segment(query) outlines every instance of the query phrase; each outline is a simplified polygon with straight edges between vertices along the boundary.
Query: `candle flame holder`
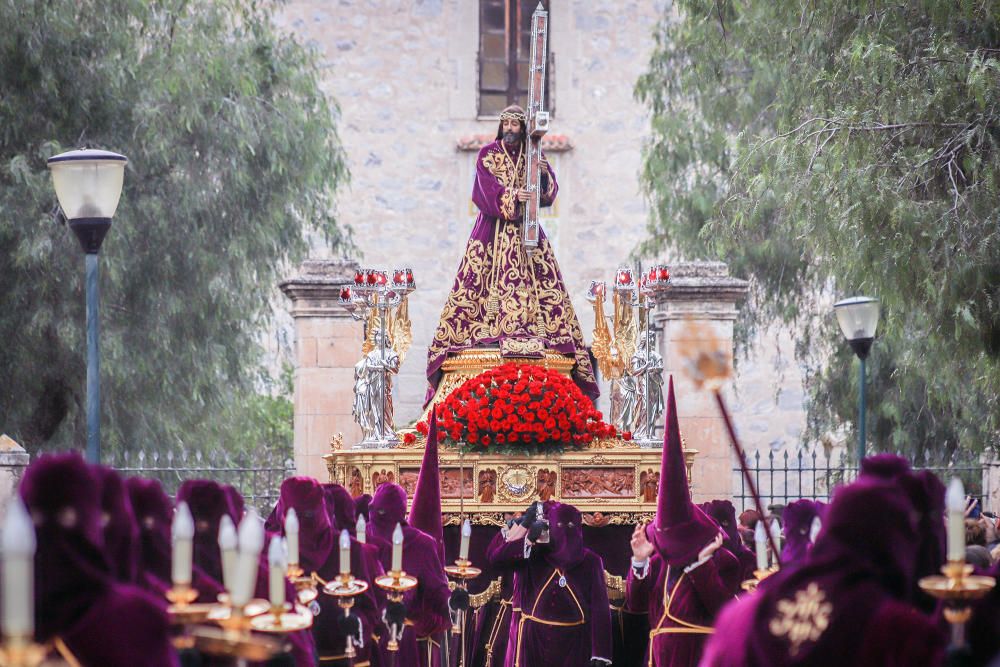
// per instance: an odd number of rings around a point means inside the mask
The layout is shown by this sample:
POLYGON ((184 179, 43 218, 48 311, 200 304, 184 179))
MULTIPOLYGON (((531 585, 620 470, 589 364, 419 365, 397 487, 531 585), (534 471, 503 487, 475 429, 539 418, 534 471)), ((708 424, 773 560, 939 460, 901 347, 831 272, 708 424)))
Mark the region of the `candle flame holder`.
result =
POLYGON ((45 661, 48 651, 45 646, 36 643, 28 636, 17 635, 11 636, 5 636, 0 646, 0 665, 7 667, 36 667, 45 661))
POLYGON ((165 592, 165 596, 171 603, 168 607, 168 615, 172 625, 188 625, 202 622, 208 619, 209 614, 216 608, 217 604, 207 603, 198 604, 194 602, 199 596, 199 592, 188 584, 176 584, 165 592))
POLYGON ((970 603, 987 595, 997 585, 994 577, 978 575, 973 575, 973 567, 962 560, 948 560, 941 568, 943 575, 933 575, 921 578, 918 583, 924 592, 945 603, 944 615, 951 627, 952 634, 951 643, 955 649, 964 649, 966 645, 965 634, 965 624, 970 620, 972 612, 970 603))
MULTIPOLYGON (((364 593, 369 589, 368 583, 355 577, 349 573, 341 573, 338 577, 324 584, 323 593, 336 598, 339 606, 344 610, 344 615, 348 617, 355 601, 355 597, 364 593)), ((353 659, 356 655, 352 637, 347 637, 344 656, 353 659)))
POLYGON ((307 606, 317 599, 318 595, 316 576, 315 573, 307 576, 303 576, 304 572, 298 565, 290 565, 287 574, 288 579, 293 585, 296 591, 296 596, 299 604, 307 606))
MULTIPOLYGON (((456 587, 467 591, 468 581, 478 577, 482 574, 482 570, 472 566, 471 561, 460 558, 456 560, 454 565, 445 566, 444 571, 450 577, 456 580, 456 587)), ((456 634, 460 636, 463 634, 465 610, 459 609, 454 614, 452 629, 452 633, 456 634)), ((461 653, 459 665, 465 665, 465 644, 464 641, 460 643, 461 649, 461 653)))
POLYGON ((773 566, 765 570, 756 569, 753 573, 755 578, 741 582, 741 589, 748 592, 752 592, 756 591, 761 581, 775 573, 780 569, 776 566, 773 566))
POLYGON ((250 625, 253 630, 263 632, 280 634, 294 632, 310 628, 313 623, 313 615, 303 606, 286 603, 282 605, 272 605, 268 613, 256 616, 250 619, 250 625))
MULTIPOLYGON (((388 599, 393 602, 401 602, 405 593, 418 585, 418 581, 415 577, 408 575, 400 569, 399 571, 392 571, 375 579, 375 584, 387 592, 388 599)), ((392 652, 398 651, 398 639, 395 633, 390 630, 390 638, 387 644, 387 649, 392 652)), ((401 635, 402 629, 399 630, 401 635)))

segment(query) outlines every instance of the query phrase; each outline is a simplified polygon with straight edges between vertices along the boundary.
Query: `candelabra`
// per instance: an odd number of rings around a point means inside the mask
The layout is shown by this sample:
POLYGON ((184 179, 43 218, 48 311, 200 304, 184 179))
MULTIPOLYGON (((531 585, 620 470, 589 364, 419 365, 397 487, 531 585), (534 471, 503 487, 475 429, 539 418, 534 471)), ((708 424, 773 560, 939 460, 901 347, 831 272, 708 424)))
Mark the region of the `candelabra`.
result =
POLYGON ((304 570, 296 563, 289 563, 286 575, 288 580, 296 590, 296 596, 299 603, 303 605, 308 606, 317 599, 318 593, 315 575, 304 575, 304 570))
POLYGON ((188 584, 174 584, 172 588, 166 591, 165 596, 171 604, 168 607, 168 615, 172 623, 176 625, 187 625, 202 622, 208 619, 210 613, 215 609, 216 605, 208 603, 197 604, 195 602, 199 596, 199 592, 188 584))
MULTIPOLYGON (((398 603, 402 602, 405 593, 418 585, 418 581, 415 577, 408 575, 403 570, 393 570, 382 576, 376 578, 375 583, 382 589, 386 591, 388 599, 392 602, 398 603)), ((404 625, 392 623, 389 627, 389 640, 386 648, 394 654, 400 648, 398 643, 403 633, 404 625)))
POLYGON ((776 566, 772 566, 766 569, 755 569, 753 573, 754 578, 741 582, 741 589, 748 592, 755 592, 761 581, 775 573, 780 569, 776 566))
POLYGON ((353 286, 342 287, 340 294, 340 303, 356 321, 366 321, 365 341, 362 347, 363 358, 355 367, 354 406, 353 410, 356 421, 363 431, 363 439, 355 448, 390 448, 399 445, 399 440, 394 427, 392 397, 392 375, 397 373, 413 338, 408 313, 408 296, 415 288, 412 270, 408 268, 393 269, 391 277, 385 270, 363 269, 356 272, 353 286))
POLYGON ((966 651, 965 625, 972 616, 971 602, 985 596, 994 588, 996 581, 993 577, 973 575, 973 567, 965 563, 964 560, 948 560, 942 567, 943 575, 935 575, 924 577, 918 583, 923 591, 945 603, 944 615, 951 627, 951 649, 958 651, 966 651))
POLYGON ((269 601, 261 599, 253 599, 243 606, 233 606, 228 595, 220 593, 219 602, 209 613, 207 619, 221 627, 197 626, 190 631, 192 645, 205 654, 230 658, 236 658, 242 661, 259 662, 266 661, 285 650, 285 644, 283 640, 265 635, 251 633, 251 629, 264 629, 255 627, 254 620, 261 617, 271 611, 271 605, 269 601))
MULTIPOLYGON (((350 611, 353 606, 357 596, 363 594, 368 590, 369 586, 365 581, 356 578, 349 573, 342 573, 335 579, 324 584, 322 592, 336 598, 339 606, 344 612, 345 617, 350 616, 350 611)), ((345 656, 350 660, 356 656, 353 636, 347 635, 345 639, 345 656)))
POLYGON ((642 447, 657 447, 660 443, 652 435, 663 409, 662 380, 663 358, 654 350, 655 334, 650 328, 651 311, 655 306, 655 296, 669 288, 670 270, 664 265, 655 265, 647 271, 622 266, 617 270, 612 291, 613 303, 612 330, 608 326, 603 308, 608 286, 602 281, 592 281, 587 297, 595 306, 595 322, 593 350, 601 373, 610 379, 615 386, 612 391, 611 421, 622 431, 630 431, 635 441, 642 447))
MULTIPOLYGON (((459 557, 453 565, 445 566, 444 570, 448 576, 456 580, 455 586, 467 592, 467 585, 469 580, 476 578, 482 574, 481 568, 472 567, 471 561, 459 557)), ((464 609, 458 609, 454 613, 452 632, 459 635, 460 643, 458 667, 466 667, 466 643, 462 637, 464 625, 464 609)))
POLYGON ((45 662, 48 652, 45 646, 34 643, 30 636, 16 635, 5 635, 0 646, 0 664, 4 667, 37 667, 45 662))

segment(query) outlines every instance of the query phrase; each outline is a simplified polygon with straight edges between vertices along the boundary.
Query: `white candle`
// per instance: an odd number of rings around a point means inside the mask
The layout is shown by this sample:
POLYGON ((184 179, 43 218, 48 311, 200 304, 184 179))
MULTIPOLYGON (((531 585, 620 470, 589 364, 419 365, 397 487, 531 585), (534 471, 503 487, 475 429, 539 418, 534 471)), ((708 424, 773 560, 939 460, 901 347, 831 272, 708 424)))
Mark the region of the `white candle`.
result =
POLYGON ((467 518, 462 526, 460 547, 459 560, 468 560, 468 556, 471 533, 471 521, 467 518))
POLYGON ((192 579, 194 520, 186 502, 181 502, 177 508, 172 521, 172 581, 175 586, 190 586, 192 579))
POLYGON ((8 505, 7 514, 0 537, 3 555, 2 570, 2 615, 0 621, 5 637, 31 637, 34 631, 33 560, 36 547, 36 540, 32 521, 20 498, 16 494, 8 505))
POLYGON ((284 529, 287 542, 288 562, 295 565, 299 565, 299 522, 294 508, 290 508, 287 512, 285 518, 284 529))
POLYGON ((965 530, 964 526, 965 494, 963 484, 959 478, 953 476, 947 490, 946 497, 947 519, 947 559, 953 561, 965 561, 965 530))
POLYGON ((238 544, 235 526, 230 516, 226 514, 221 518, 218 540, 220 548, 222 562, 223 584, 227 592, 232 592, 236 574, 238 554, 237 552, 238 544))
POLYGON ((271 541, 268 552, 269 572, 269 594, 272 607, 283 607, 286 600, 285 577, 288 566, 284 540, 275 536, 271 541))
POLYGON ((820 531, 822 526, 822 522, 819 516, 815 516, 812 520, 810 527, 809 538, 809 543, 815 543, 817 537, 820 531))
POLYGON ((231 595, 231 601, 234 606, 241 607, 247 604, 255 591, 257 579, 259 558, 264 544, 264 530, 262 521, 255 510, 251 509, 246 514, 240 524, 238 532, 239 548, 239 554, 237 562, 237 571, 231 595))
POLYGON ((771 535, 771 539, 776 548, 780 550, 782 542, 781 537, 782 528, 779 520, 777 516, 772 516, 769 526, 769 531, 771 535))
POLYGON ((762 571, 768 569, 767 540, 767 535, 764 526, 763 519, 759 519, 755 528, 754 537, 757 569, 762 571))
POLYGON ((399 525, 398 522, 392 536, 392 548, 391 571, 394 572, 402 572, 402 560, 403 534, 400 523, 399 525))
POLYGON ((349 531, 345 528, 341 532, 339 540, 340 558, 340 573, 343 575, 349 575, 351 571, 350 562, 350 549, 351 545, 349 531))
POLYGON ((364 516, 360 515, 357 520, 356 527, 356 538, 358 542, 362 543, 366 543, 366 522, 364 516))

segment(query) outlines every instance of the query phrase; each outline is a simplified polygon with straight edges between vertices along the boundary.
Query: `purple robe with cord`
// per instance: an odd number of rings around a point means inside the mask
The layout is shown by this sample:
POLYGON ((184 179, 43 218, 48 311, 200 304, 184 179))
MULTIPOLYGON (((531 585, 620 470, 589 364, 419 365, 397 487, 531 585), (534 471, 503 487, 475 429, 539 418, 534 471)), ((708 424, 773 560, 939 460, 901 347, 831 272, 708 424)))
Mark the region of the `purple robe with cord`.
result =
POLYGON ((701 663, 702 667, 841 667, 848 664, 857 667, 936 667, 941 664, 944 638, 936 623, 907 602, 917 564, 917 514, 899 483, 863 476, 855 483, 839 489, 827 511, 825 526, 804 561, 771 575, 761 583, 756 593, 729 605, 720 616, 701 663))
MULTIPOLYGON (((498 345, 504 355, 541 358, 545 349, 575 358, 572 378, 589 397, 596 400, 599 391, 589 351, 549 241, 541 228, 538 248, 528 257, 522 243, 521 233, 522 208, 514 192, 523 185, 523 166, 518 155, 506 155, 502 141, 495 141, 481 149, 478 156, 472 199, 480 211, 436 331, 428 350, 427 377, 430 384, 425 403, 430 401, 442 376, 441 367, 448 355, 469 348, 498 345)), ((550 164, 542 179, 545 189, 540 199, 541 206, 551 206, 559 189, 550 164)))
POLYGON ((124 481, 118 472, 106 466, 96 466, 95 471, 101 482, 102 521, 104 529, 105 548, 109 555, 113 572, 117 580, 127 583, 136 583, 139 578, 139 531, 124 481))
MULTIPOLYGON (((177 493, 177 503, 187 502, 195 523, 194 549, 193 558, 195 566, 217 582, 223 582, 221 551, 218 544, 219 527, 223 516, 228 514, 237 527, 243 518, 242 506, 244 500, 230 487, 224 487, 213 480, 190 480, 183 482, 177 493)), ((313 666, 315 649, 311 633, 307 631, 299 631, 284 635, 291 646, 291 654, 298 667, 313 666)), ((258 563, 258 571, 254 592, 256 598, 269 599, 269 572, 266 548, 263 548, 258 563)), ((297 599, 292 583, 286 583, 286 600, 297 599)))
POLYGON ((738 560, 726 548, 718 548, 709 559, 684 565, 669 564, 656 552, 642 568, 631 567, 626 588, 626 603, 630 609, 647 609, 650 628, 646 660, 651 667, 693 667, 697 665, 706 641, 710 637, 715 617, 724 605, 735 598, 742 569, 738 560))
MULTIPOLYGON (((488 601, 483 607, 473 613, 472 633, 473 661, 480 658, 481 662, 473 662, 484 667, 499 667, 504 664, 510 628, 513 605, 513 569, 494 568, 493 574, 501 577, 501 590, 497 600, 488 601)), ((497 551, 503 547, 506 541, 504 531, 498 531, 487 547, 487 554, 497 551)))
POLYGON ((35 639, 42 643, 52 642, 64 656, 70 656, 85 667, 113 665, 142 665, 154 667, 173 667, 179 663, 171 642, 165 600, 155 598, 135 585, 115 582, 105 549, 101 515, 100 480, 95 470, 75 454, 41 456, 26 470, 18 491, 35 523, 37 546, 35 557, 35 639))
POLYGON ((550 525, 550 544, 529 546, 524 538, 495 545, 488 556, 491 565, 514 569, 513 607, 509 638, 504 667, 532 667, 538 665, 550 667, 588 667, 595 658, 610 665, 612 657, 611 617, 603 566, 600 556, 583 546, 579 511, 570 506, 557 504, 547 514, 550 525))
MULTIPOLYGON (((386 572, 391 568, 392 548, 392 534, 397 524, 401 525, 403 536, 402 565, 404 571, 418 580, 418 586, 406 593, 403 601, 406 607, 406 623, 395 661, 397 666, 434 667, 438 662, 439 641, 451 624, 448 606, 449 593, 448 584, 438 553, 438 544, 435 540, 421 531, 408 525, 406 521, 406 492, 398 484, 386 483, 379 487, 369 506, 371 520, 368 524, 369 541, 380 548, 380 559, 386 572)), ((380 639, 384 664, 390 664, 387 646, 390 634, 386 631, 380 639)))
POLYGON ((810 538, 813 520, 817 518, 822 519, 826 504, 822 502, 806 499, 801 499, 791 503, 783 510, 782 517, 784 524, 784 543, 782 548, 780 562, 783 567, 796 562, 803 560, 812 546, 810 538))
MULTIPOLYGON (((173 515, 173 503, 157 480, 134 477, 126 480, 125 484, 139 528, 139 584, 156 595, 163 597, 172 586, 171 555, 171 527, 173 515)), ((197 564, 193 564, 192 584, 199 593, 197 602, 214 603, 223 589, 222 584, 211 578, 197 564)))
POLYGON ((716 499, 701 504, 702 510, 719 525, 723 532, 724 538, 722 546, 738 559, 740 566, 739 580, 742 582, 753 578, 756 567, 755 553, 745 546, 740 535, 735 513, 735 508, 729 500, 716 499))

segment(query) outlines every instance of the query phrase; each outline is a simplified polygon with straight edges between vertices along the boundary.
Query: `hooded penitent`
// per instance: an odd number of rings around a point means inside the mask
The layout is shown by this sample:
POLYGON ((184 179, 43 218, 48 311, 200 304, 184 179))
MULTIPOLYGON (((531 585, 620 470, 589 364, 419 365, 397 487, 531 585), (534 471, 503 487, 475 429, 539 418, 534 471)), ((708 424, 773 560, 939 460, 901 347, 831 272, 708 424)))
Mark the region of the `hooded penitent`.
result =
POLYGON ((119 581, 128 582, 136 582, 138 575, 139 541, 139 531, 131 504, 122 477, 113 469, 103 466, 95 466, 94 470, 101 484, 102 521, 106 550, 109 555, 113 572, 119 581))
POLYGON ((548 548, 541 550, 546 561, 552 566, 565 569, 572 568, 582 560, 584 553, 582 518, 578 509, 572 505, 556 503, 547 512, 550 528, 550 540, 548 548))
POLYGON ((720 530, 718 525, 691 501, 679 427, 673 381, 671 376, 669 383, 666 410, 666 427, 663 447, 656 519, 647 529, 647 534, 651 534, 651 540, 666 563, 672 565, 685 565, 695 560, 701 549, 714 539, 720 530))
POLYGON ((811 547, 812 543, 810 537, 814 519, 822 520, 826 504, 821 502, 807 499, 800 499, 789 504, 783 511, 782 517, 784 521, 784 542, 781 554, 781 564, 786 565, 801 561, 811 547))
POLYGON ((905 603, 915 577, 915 552, 918 541, 916 516, 905 492, 894 482, 863 476, 856 483, 838 490, 826 513, 823 529, 804 562, 770 576, 755 594, 724 610, 702 665, 721 667, 748 665, 831 667, 843 665, 937 665, 940 657, 941 636, 931 621, 905 603))
POLYGON ((920 577, 937 574, 946 557, 946 527, 942 519, 945 509, 945 487, 938 477, 929 471, 912 471, 906 458, 890 454, 882 454, 868 457, 862 461, 860 476, 895 480, 906 493, 917 515, 919 543, 916 550, 916 571, 910 595, 912 600, 926 612, 931 612, 937 606, 934 599, 920 591, 917 582, 920 577))
POLYGON ((59 636, 79 662, 85 665, 143 664, 157 667, 176 664, 176 655, 170 647, 165 602, 152 597, 134 585, 115 582, 105 553, 101 513, 100 483, 96 471, 77 454, 41 457, 27 469, 18 490, 35 525, 37 544, 35 559, 35 612, 36 638, 44 643, 59 636))
POLYGON ((354 537, 356 525, 356 517, 354 501, 347 489, 340 484, 328 483, 322 485, 327 506, 328 513, 335 530, 347 529, 354 537))
POLYGON ((306 572, 320 569, 328 560, 336 542, 332 524, 327 510, 324 491, 315 478, 301 476, 285 479, 281 486, 279 500, 276 507, 275 514, 280 523, 275 533, 281 533, 283 526, 283 520, 289 509, 295 508, 299 523, 299 547, 300 563, 306 572))
POLYGON ((210 577, 219 582, 223 581, 221 555, 218 544, 219 527, 223 515, 229 515, 237 526, 240 518, 235 515, 228 496, 222 486, 212 480, 189 480, 182 483, 176 495, 176 503, 187 502, 195 523, 194 552, 194 563, 203 569, 210 577))
POLYGON ((723 547, 732 553, 740 563, 740 582, 752 577, 756 562, 754 553, 744 545, 740 535, 734 506, 729 500, 715 499, 700 505, 703 511, 721 527, 724 536, 723 547))
POLYGON ((409 519, 409 524, 425 533, 435 540, 438 546, 439 559, 444 560, 444 549, 441 507, 441 490, 438 457, 438 443, 436 411, 432 409, 424 454, 414 493, 409 519))

